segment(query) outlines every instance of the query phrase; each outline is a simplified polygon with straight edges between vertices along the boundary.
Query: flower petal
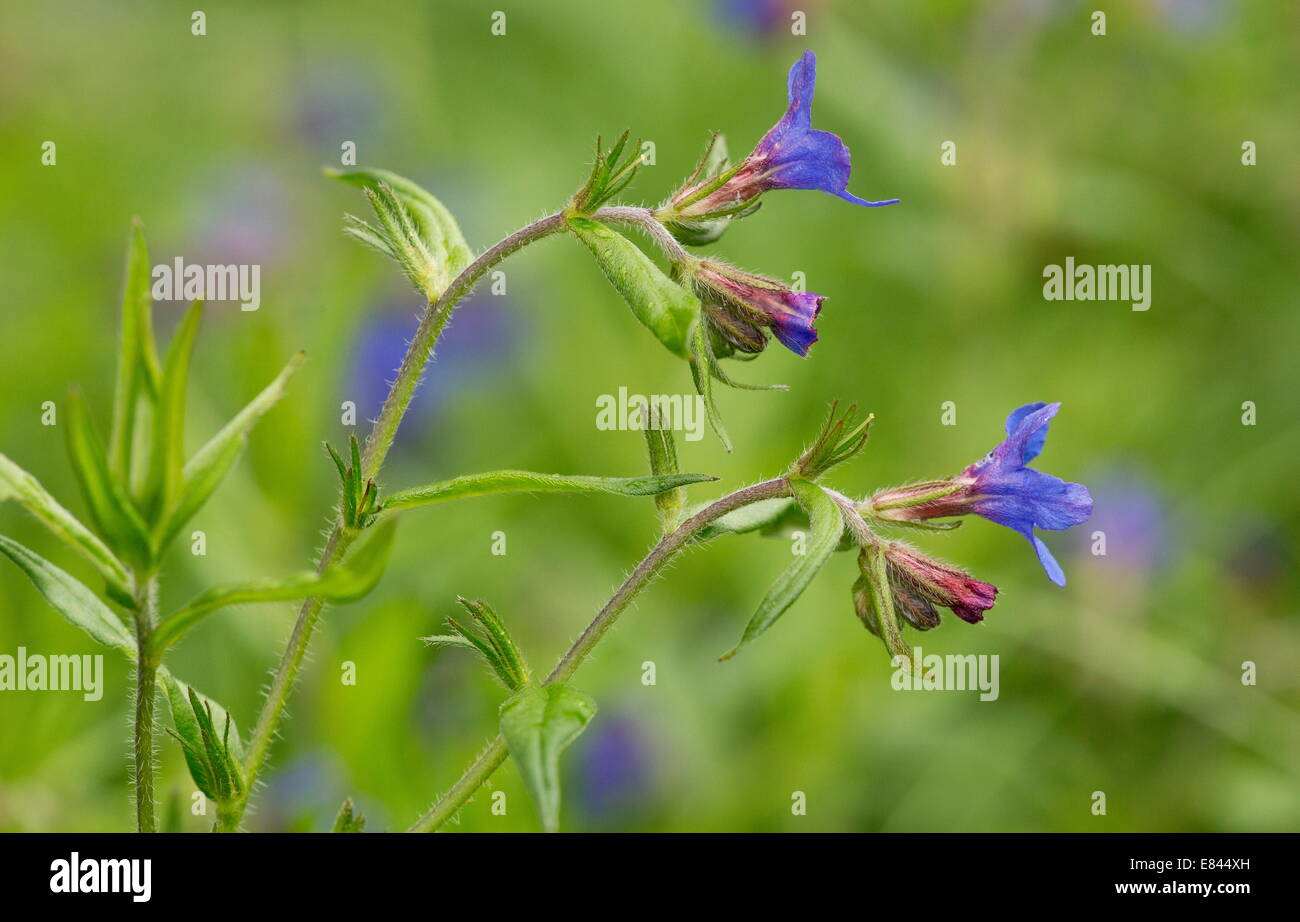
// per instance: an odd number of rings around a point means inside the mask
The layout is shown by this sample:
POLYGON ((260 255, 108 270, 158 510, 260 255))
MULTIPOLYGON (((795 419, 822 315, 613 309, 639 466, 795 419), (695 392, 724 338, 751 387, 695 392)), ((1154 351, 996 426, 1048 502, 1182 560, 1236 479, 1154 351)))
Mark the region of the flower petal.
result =
POLYGON ((1062 569, 1044 542, 1031 532, 1028 537, 1035 549, 1039 560, 1050 580, 1057 585, 1062 587, 1066 586, 1066 579, 1062 569))
POLYGON ((791 293, 784 299, 787 306, 793 309, 773 315, 772 332, 781 343, 798 355, 806 356, 812 344, 819 340, 813 324, 820 311, 824 297, 810 292, 791 293))
POLYGON ((1039 402, 1025 405, 1013 411, 1008 417, 1006 423, 1007 438, 993 453, 1002 463, 1020 467, 1030 462, 1040 454, 1045 444, 1050 419, 1055 416, 1061 406, 1060 402, 1049 404, 1039 402))
POLYGON ((788 97, 789 107, 787 115, 791 120, 792 126, 807 129, 811 123, 811 105, 815 89, 816 77, 816 59, 812 50, 806 50, 792 67, 788 75, 788 97))

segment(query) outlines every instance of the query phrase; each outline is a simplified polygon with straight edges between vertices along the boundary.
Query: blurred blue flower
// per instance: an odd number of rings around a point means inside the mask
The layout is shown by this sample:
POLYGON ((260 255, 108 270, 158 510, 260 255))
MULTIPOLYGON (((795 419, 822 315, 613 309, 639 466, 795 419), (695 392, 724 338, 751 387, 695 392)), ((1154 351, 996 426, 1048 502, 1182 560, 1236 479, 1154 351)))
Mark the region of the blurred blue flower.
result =
POLYGON ((284 191, 290 186, 273 172, 257 164, 245 163, 236 165, 217 176, 201 194, 201 200, 191 211, 200 216, 193 246, 185 255, 186 261, 219 263, 254 264, 265 267, 290 258, 294 237, 292 230, 299 222, 294 204, 284 191))
POLYGON ((1079 553, 1091 554, 1091 532, 1099 531, 1105 534, 1105 560, 1112 565, 1128 572, 1149 574, 1160 568, 1172 554, 1167 510, 1164 501, 1145 477, 1137 472, 1113 467, 1089 478, 1094 502, 1089 534, 1079 534, 1079 553))
POLYGON ((578 769, 581 780, 578 798, 583 811, 593 817, 632 810, 643 803, 654 776, 653 749, 641 723, 629 714, 615 712, 605 715, 592 726, 585 744, 578 757, 578 769))
POLYGON ((783 32, 789 21, 789 0, 720 0, 715 5, 716 14, 723 25, 747 32, 757 37, 763 37, 783 32))
POLYGON ((344 141, 352 141, 360 146, 382 136, 388 121, 385 103, 392 95, 373 80, 373 70, 357 62, 330 60, 311 63, 300 73, 292 99, 294 107, 294 125, 299 135, 311 147, 327 151, 336 161, 344 141))
MULTIPOLYGON (((405 442, 418 441, 438 414, 440 408, 454 401, 455 396, 508 356, 515 346, 519 325, 505 298, 478 292, 460 304, 447 327, 407 413, 395 451, 405 442)), ((358 334, 349 372, 347 398, 356 401, 358 422, 377 417, 418 322, 407 306, 387 307, 374 311, 358 334)))

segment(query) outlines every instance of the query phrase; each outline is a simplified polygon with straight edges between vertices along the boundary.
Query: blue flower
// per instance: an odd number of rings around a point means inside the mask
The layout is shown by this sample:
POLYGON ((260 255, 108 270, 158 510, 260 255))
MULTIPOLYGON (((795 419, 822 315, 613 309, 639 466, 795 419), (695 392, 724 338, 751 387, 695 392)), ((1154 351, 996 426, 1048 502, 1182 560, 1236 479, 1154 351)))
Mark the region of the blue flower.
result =
POLYGON ((1064 573, 1046 545, 1035 535, 1035 528, 1062 530, 1086 521, 1092 513, 1092 498, 1087 487, 1026 467, 1043 450, 1050 420, 1059 411, 1060 403, 1035 402, 1013 410, 1006 420, 1007 438, 984 458, 965 469, 957 480, 965 485, 963 497, 967 510, 1023 534, 1034 547, 1039 560, 1050 579, 1059 586, 1065 585, 1064 573))
POLYGON ((893 204, 900 200, 867 201, 848 192, 846 187, 851 173, 850 151, 836 134, 811 128, 811 107, 816 81, 816 59, 812 51, 806 51, 790 70, 788 81, 788 108, 782 117, 743 161, 724 175, 726 179, 719 185, 717 179, 704 180, 679 191, 670 202, 670 210, 679 218, 698 220, 721 214, 739 215, 763 193, 772 189, 818 189, 859 205, 874 207, 893 204))
POLYGON ((866 508, 877 517, 910 522, 972 513, 1019 532, 1029 540, 1049 578, 1059 586, 1065 585, 1065 574, 1045 544, 1035 535, 1035 529, 1063 530, 1086 521, 1092 513, 1093 500, 1087 487, 1026 467, 1044 448, 1050 419, 1057 414, 1061 404, 1036 402, 1014 410, 1006 420, 1007 439, 955 478, 915 484, 875 494, 866 508))

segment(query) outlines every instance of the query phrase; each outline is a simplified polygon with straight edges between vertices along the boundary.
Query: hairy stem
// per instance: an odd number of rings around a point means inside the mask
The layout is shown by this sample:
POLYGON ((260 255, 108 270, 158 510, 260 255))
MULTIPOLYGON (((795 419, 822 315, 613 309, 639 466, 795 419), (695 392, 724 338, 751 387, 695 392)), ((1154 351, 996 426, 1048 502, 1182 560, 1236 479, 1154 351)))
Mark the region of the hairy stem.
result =
MULTIPOLYGON (((570 678, 600 640, 639 592, 647 586, 669 561, 678 552, 704 527, 727 513, 755 502, 788 495, 789 487, 785 478, 777 478, 747 487, 722 497, 682 523, 676 530, 662 537, 626 579, 581 635, 566 652, 545 680, 546 684, 565 681, 570 678)), ((407 831, 414 832, 432 832, 449 820, 504 761, 509 751, 503 736, 498 735, 452 787, 407 831)))
POLYGON ((648 208, 621 206, 608 206, 598 210, 592 217, 602 220, 636 225, 646 232, 673 262, 693 259, 667 228, 655 218, 653 212, 648 208))
POLYGON ((136 593, 137 612, 135 618, 137 646, 134 719, 133 726, 134 791, 136 804, 137 830, 141 832, 156 832, 154 788, 154 762, 153 729, 155 716, 157 663, 150 648, 158 613, 157 579, 152 577, 141 584, 136 593))
MULTIPOLYGON (((557 213, 535 221, 496 243, 467 266, 435 300, 429 301, 366 444, 362 461, 362 478, 377 477, 420 381, 425 366, 455 306, 490 268, 525 246, 564 229, 564 216, 557 213)), ((244 766, 245 796, 230 809, 233 821, 237 826, 273 739, 323 607, 322 599, 305 599, 264 702, 248 746, 244 766)), ((344 553, 357 534, 337 518, 317 565, 318 572, 344 553)))

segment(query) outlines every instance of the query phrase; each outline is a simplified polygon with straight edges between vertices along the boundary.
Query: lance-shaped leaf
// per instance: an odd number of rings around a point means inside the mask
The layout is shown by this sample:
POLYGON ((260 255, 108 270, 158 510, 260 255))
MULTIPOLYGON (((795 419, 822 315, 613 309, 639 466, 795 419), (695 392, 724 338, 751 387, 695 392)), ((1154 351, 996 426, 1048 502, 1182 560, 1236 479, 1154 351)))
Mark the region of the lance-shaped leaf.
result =
POLYGON ((701 305, 694 293, 671 279, 638 247, 624 236, 599 222, 584 218, 575 217, 568 220, 570 228, 591 252, 609 281, 621 295, 637 319, 648 329, 673 353, 684 358, 689 357, 691 334, 700 317, 701 305))
POLYGON ((346 798, 337 815, 331 830, 334 833, 363 833, 366 820, 365 815, 356 811, 351 798, 346 798))
POLYGON ((809 533, 804 554, 796 557, 794 561, 778 578, 769 589, 747 626, 738 645, 722 656, 722 660, 729 659, 769 628, 798 598, 829 559, 839 544, 844 528, 843 518, 837 505, 819 486, 800 478, 790 478, 790 487, 798 503, 808 514, 810 521, 809 533))
POLYGON ((350 184, 376 192, 388 185, 410 212, 424 241, 445 266, 446 279, 453 278, 472 262, 473 255, 454 217, 438 198, 411 180, 387 170, 362 168, 350 171, 326 169, 324 174, 350 184))
POLYGON ((115 384, 112 423, 108 454, 110 470, 119 482, 127 483, 131 468, 131 458, 137 408, 142 397, 156 395, 161 377, 152 328, 151 267, 141 222, 136 218, 132 225, 126 261, 118 361, 115 384))
POLYGON ((202 480, 206 469, 219 463, 219 459, 229 450, 230 443, 236 441, 253 427, 261 417, 277 403, 285 393, 288 381, 301 365, 307 353, 300 350, 267 386, 243 408, 215 435, 192 456, 183 468, 183 478, 186 484, 202 480))
POLYGON ((66 429, 68 449, 74 472, 96 528, 109 542, 116 552, 136 566, 148 565, 151 556, 147 526, 127 492, 126 485, 112 476, 102 444, 90 418, 80 393, 74 389, 69 394, 67 413, 68 425, 66 429))
POLYGON ((462 476, 448 480, 391 494, 382 501, 384 510, 397 510, 458 499, 500 493, 527 492, 599 493, 632 496, 653 495, 694 483, 717 480, 709 475, 691 473, 619 478, 585 476, 555 475, 513 470, 503 470, 462 476))
POLYGON ((128 579, 125 566, 101 540, 47 492, 35 477, 11 461, 7 456, 0 454, 0 501, 12 499, 21 504, 55 535, 89 561, 103 576, 118 596, 129 596, 127 587, 128 579))
POLYGON ((298 352, 272 381, 186 463, 182 471, 182 485, 174 507, 154 533, 155 554, 161 554, 180 530, 207 501, 240 457, 248 433, 261 417, 284 395, 288 381, 300 366, 305 356, 305 352, 298 352))
MULTIPOLYGON (((672 431, 664 426, 656 410, 652 409, 649 424, 644 430, 652 473, 657 476, 671 476, 679 473, 675 441, 672 431)), ((686 491, 682 486, 655 495, 655 502, 662 534, 669 534, 680 525, 686 501, 686 491)))
POLYGON ((81 582, 17 542, 0 534, 0 551, 18 566, 52 607, 72 623, 101 643, 121 649, 134 659, 136 651, 135 638, 106 604, 81 582))
POLYGON ((703 398, 710 425, 728 452, 732 451, 732 446, 716 402, 713 385, 714 379, 713 366, 717 364, 705 323, 701 322, 696 324, 692 334, 689 361, 691 373, 697 393, 703 398))
POLYGON ((561 797, 559 758, 563 750, 584 731, 596 712, 595 702, 585 694, 564 683, 529 685, 521 689, 503 703, 500 710, 500 726, 509 748, 538 807, 544 831, 553 832, 558 829, 561 797))
POLYGON ((164 668, 159 669, 159 678, 167 698, 172 715, 175 737, 181 745, 192 778, 200 791, 217 801, 229 801, 244 790, 242 771, 243 747, 234 720, 223 707, 174 677, 164 668))
POLYGON ((173 338, 164 361, 151 447, 149 476, 146 486, 146 508, 152 520, 161 520, 169 515, 178 501, 182 484, 184 452, 184 419, 189 367, 202 310, 201 301, 191 305, 173 338))
POLYGON ((382 577, 392 546, 397 520, 393 518, 376 527, 365 542, 340 562, 330 566, 320 573, 306 572, 279 579, 267 579, 216 587, 199 594, 184 607, 165 618, 153 636, 157 650, 166 649, 209 614, 223 607, 245 603, 294 600, 312 597, 334 602, 352 602, 369 593, 382 577))

